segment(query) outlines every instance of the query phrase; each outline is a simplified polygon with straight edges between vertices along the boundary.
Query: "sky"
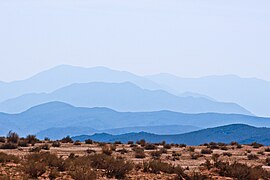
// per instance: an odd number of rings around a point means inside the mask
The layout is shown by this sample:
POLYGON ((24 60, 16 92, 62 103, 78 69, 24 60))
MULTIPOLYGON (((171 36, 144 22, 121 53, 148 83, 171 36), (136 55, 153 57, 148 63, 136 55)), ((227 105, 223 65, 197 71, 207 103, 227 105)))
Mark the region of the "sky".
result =
POLYGON ((165 72, 184 77, 197 77, 209 75, 235 74, 244 77, 256 77, 270 81, 270 0, 264 0, 56 0, 0 0, 0 81, 10 81, 27 78, 40 71, 62 64, 66 64, 89 67, 98 66, 105 66, 113 69, 124 70, 143 75, 165 72))

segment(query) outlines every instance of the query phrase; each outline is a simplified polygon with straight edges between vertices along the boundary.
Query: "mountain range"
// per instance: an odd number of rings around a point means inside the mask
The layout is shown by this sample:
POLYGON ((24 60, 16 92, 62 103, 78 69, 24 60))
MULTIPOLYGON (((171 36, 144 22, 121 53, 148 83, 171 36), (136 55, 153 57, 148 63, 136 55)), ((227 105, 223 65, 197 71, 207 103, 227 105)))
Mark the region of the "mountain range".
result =
POLYGON ((120 112, 106 108, 87 108, 75 107, 65 103, 59 102, 50 102, 33 107, 21 113, 15 114, 0 113, 0 134, 5 135, 10 130, 17 131, 20 135, 35 134, 41 131, 52 128, 79 127, 86 127, 99 130, 120 128, 142 126, 154 126, 177 125, 185 125, 194 126, 202 128, 206 128, 237 123, 241 123, 256 126, 263 126, 270 127, 270 118, 264 118, 260 117, 236 114, 201 113, 197 114, 190 114, 168 111, 138 112, 120 112))
POLYGON ((76 83, 59 89, 51 93, 28 94, 12 99, 0 103, 0 111, 12 113, 22 112, 36 105, 53 101, 58 101, 81 107, 105 107, 124 112, 139 112, 154 111, 167 110, 186 113, 204 113, 209 112, 242 114, 251 115, 250 112, 236 104, 232 103, 224 103, 215 101, 202 97, 191 97, 193 96, 182 97, 176 96, 163 90, 151 90, 143 89, 129 82, 117 83, 91 82, 93 83, 76 83))
POLYGON ((162 86, 164 86, 180 93, 187 91, 190 92, 197 92, 213 98, 219 101, 226 102, 233 102, 238 104, 244 107, 253 113, 259 116, 270 116, 270 112, 268 107, 270 106, 270 82, 256 78, 242 78, 238 76, 234 75, 213 76, 209 76, 198 78, 184 78, 175 76, 170 74, 163 73, 149 76, 144 76, 148 79, 162 86))
POLYGON ((144 132, 136 133, 130 133, 119 135, 113 135, 104 133, 91 135, 92 136, 86 135, 76 136, 72 139, 83 141, 87 139, 91 139, 95 141, 102 142, 111 142, 120 141, 126 143, 129 141, 133 141, 135 142, 139 140, 144 139, 148 142, 155 143, 165 141, 168 143, 174 143, 192 145, 199 145, 204 143, 217 142, 229 143, 233 141, 238 142, 242 144, 248 144, 253 142, 257 142, 266 145, 270 145, 270 128, 259 128, 242 124, 232 124, 230 125, 205 129, 188 133, 172 135, 158 135, 144 132))
POLYGON ((195 131, 201 129, 201 128, 193 126, 187 125, 163 125, 161 126, 143 126, 127 127, 111 129, 107 129, 99 130, 88 127, 66 127, 52 128, 46 129, 41 131, 36 134, 38 138, 43 139, 47 137, 51 139, 60 139, 68 135, 71 136, 76 136, 84 134, 91 135, 98 133, 106 133, 110 134, 115 135, 123 134, 133 132, 140 132, 144 131, 145 132, 163 135, 184 133, 189 132, 195 131))
MULTIPOLYGON (((270 116, 268 108, 270 105, 270 82, 254 78, 242 78, 234 75, 214 76, 210 76, 199 78, 183 78, 168 74, 159 74, 148 76, 140 76, 124 71, 119 71, 110 69, 103 67, 84 68, 66 65, 62 65, 39 73, 27 79, 18 81, 0 83, 0 102, 1 102, 21 96, 29 96, 29 94, 44 93, 49 94, 60 89, 71 85, 75 83, 89 83, 93 82, 114 83, 120 83, 129 82, 134 84, 143 89, 152 90, 162 90, 178 97, 190 97, 207 99, 212 101, 225 102, 231 102, 237 104, 253 114, 260 116, 270 116)), ((8 109, 9 105, 2 105, 2 110, 5 112, 10 112, 14 113, 18 111, 8 109)))

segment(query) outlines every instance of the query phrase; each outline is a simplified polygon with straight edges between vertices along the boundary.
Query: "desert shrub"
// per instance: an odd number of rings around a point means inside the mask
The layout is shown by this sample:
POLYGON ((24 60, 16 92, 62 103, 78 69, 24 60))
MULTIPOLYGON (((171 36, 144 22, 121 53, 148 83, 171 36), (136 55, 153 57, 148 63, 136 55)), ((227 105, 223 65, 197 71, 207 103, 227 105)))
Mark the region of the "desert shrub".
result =
POLYGON ((102 142, 98 142, 98 145, 101 147, 106 146, 106 143, 102 142))
POLYGON ((218 169, 218 173, 222 176, 235 178, 239 180, 246 180, 265 179, 269 179, 270 176, 269 173, 260 167, 252 167, 245 165, 247 164, 242 164, 235 162, 231 164, 229 162, 225 162, 217 161, 214 166, 218 169))
POLYGON ((194 172, 189 176, 190 177, 185 179, 196 180, 203 180, 212 179, 206 175, 201 174, 197 172, 194 172))
POLYGON ((25 158, 27 163, 36 162, 41 162, 45 164, 45 166, 56 168, 60 171, 62 171, 66 170, 66 166, 65 162, 62 158, 58 158, 55 154, 51 154, 48 152, 44 152, 40 153, 34 153, 29 155, 25 158))
POLYGON ((110 147, 112 151, 116 151, 117 145, 116 144, 112 144, 111 146, 110 144, 110 147))
POLYGON ((179 148, 180 146, 182 148, 188 146, 185 144, 179 144, 179 148))
POLYGON ((60 141, 63 143, 73 143, 73 140, 69 137, 71 136, 68 136, 64 138, 60 141))
POLYGON ((46 172, 46 164, 43 162, 38 162, 30 161, 28 162, 23 164, 22 169, 30 178, 37 178, 39 177, 46 172))
POLYGON ((178 153, 174 151, 173 150, 172 155, 174 157, 178 157, 183 155, 180 153, 178 153))
POLYGON ((224 146, 220 147, 221 150, 227 151, 228 149, 228 147, 224 146))
POLYGON ((188 177, 184 172, 184 170, 179 166, 174 166, 170 164, 163 162, 162 162, 158 160, 151 160, 153 161, 145 162, 143 165, 143 171, 146 172, 153 173, 157 174, 161 172, 171 174, 178 174, 176 175, 180 178, 178 179, 187 179, 188 177))
POLYGON ((209 169, 213 168, 213 164, 209 161, 211 160, 206 159, 208 160, 204 161, 206 162, 201 165, 207 168, 207 170, 211 170, 209 169))
POLYGON ((232 155, 233 154, 229 152, 225 152, 224 151, 223 156, 226 156, 231 157, 232 155))
POLYGON ((172 146, 169 144, 165 144, 164 143, 163 148, 167 149, 171 149, 172 146))
POLYGON ((19 158, 13 155, 5 154, 7 153, 0 152, 0 163, 4 163, 11 162, 18 163, 19 162, 19 158))
POLYGON ((256 155, 254 154, 250 154, 247 156, 248 160, 256 160, 260 158, 256 155))
POLYGON ((127 173, 133 169, 133 164, 129 162, 126 162, 122 159, 117 158, 110 159, 112 160, 108 162, 108 165, 106 169, 105 168, 105 173, 109 178, 114 177, 118 179, 121 179, 125 177, 127 173))
POLYGON ((73 144, 77 146, 80 146, 81 144, 82 143, 78 140, 76 140, 73 144))
POLYGON ((256 142, 254 142, 249 145, 252 146, 254 148, 259 148, 263 146, 263 145, 256 142))
POLYGON ((127 173, 133 169, 133 164, 129 162, 127 162, 123 159, 117 158, 111 157, 113 156, 108 156, 104 154, 98 154, 90 156, 91 164, 92 167, 105 170, 105 174, 110 178, 114 177, 118 179, 121 179, 125 177, 127 173))
POLYGON ((156 145, 148 143, 147 143, 144 148, 146 149, 144 150, 155 150, 157 148, 156 145))
POLYGON ((207 146, 208 148, 213 150, 214 149, 219 149, 220 148, 219 145, 218 145, 214 143, 211 143, 207 146))
POLYGON ((133 150, 135 151, 135 158, 142 159, 146 157, 146 156, 143 149, 141 148, 137 148, 133 150))
POLYGON ((12 142, 8 142, 3 144, 0 146, 0 149, 17 149, 18 148, 17 144, 11 143, 12 142))
POLYGON ((85 151, 89 154, 96 153, 96 151, 92 149, 89 148, 85 151))
POLYGON ((29 152, 40 152, 41 151, 41 147, 37 146, 35 147, 31 148, 30 147, 29 152))
POLYGON ((202 149, 201 152, 201 154, 212 154, 214 152, 210 149, 202 149))
POLYGON ((162 153, 161 151, 154 151, 150 153, 154 160, 155 159, 159 159, 161 157, 162 153))
POLYGON ((77 166, 71 171, 69 171, 69 175, 74 179, 79 180, 88 180, 97 179, 97 175, 96 172, 86 167, 77 166))
POLYGON ((218 162, 220 155, 218 154, 212 154, 211 158, 214 162, 218 162))
POLYGON ((75 159, 76 156, 75 153, 70 153, 68 157, 70 159, 75 159))
POLYGON ((20 147, 28 147, 28 144, 26 140, 19 140, 18 145, 20 147))
POLYGON ((262 155, 266 154, 262 151, 258 151, 260 152, 257 152, 257 154, 262 155))
POLYGON ((128 144, 131 145, 135 143, 132 141, 128 141, 127 145, 128 144))
POLYGON ((238 144, 236 147, 236 148, 241 149, 242 147, 242 145, 238 144))
POLYGON ((44 141, 50 141, 50 138, 46 137, 44 137, 44 141))
POLYGON ((140 139, 142 140, 136 142, 136 144, 138 144, 142 146, 145 146, 146 145, 146 141, 144 139, 140 139))
POLYGON ((268 147, 269 148, 265 148, 265 152, 270 152, 270 148, 268 147))
POLYGON ((195 160, 199 158, 200 157, 202 157, 202 155, 198 153, 191 152, 190 154, 191 158, 191 159, 195 160))
POLYGON ((128 150, 124 148, 122 149, 120 149, 115 152, 118 152, 122 154, 124 154, 128 153, 128 150))
POLYGON ((5 143, 6 142, 6 138, 4 137, 0 137, 0 143, 5 143))
POLYGON ((218 142, 217 145, 222 147, 223 146, 227 146, 227 144, 222 142, 218 142))
POLYGON ((159 151, 163 154, 166 154, 167 153, 167 149, 163 148, 162 147, 159 151))
POLYGON ((112 156, 113 150, 112 152, 112 147, 110 146, 106 146, 102 147, 102 153, 110 156, 111 154, 112 156))
POLYGON ((251 150, 246 150, 247 153, 251 153, 251 150))
POLYGON ((268 156, 268 159, 267 157, 265 161, 267 166, 270 166, 270 158, 268 156))
POLYGON ((86 139, 85 142, 85 144, 93 144, 93 140, 89 139, 86 139))
POLYGON ((9 132, 7 135, 7 142, 14 143, 18 143, 19 139, 19 135, 17 133, 10 131, 9 132))
POLYGON ((49 179, 57 179, 55 178, 59 177, 60 174, 58 170, 56 169, 58 168, 51 168, 49 174, 49 179))
POLYGON ((46 144, 40 146, 41 149, 46 150, 50 150, 50 148, 49 144, 46 143, 46 144))
POLYGON ((174 172, 174 167, 170 164, 157 160, 151 160, 153 161, 145 162, 144 164, 143 171, 146 172, 158 174, 158 173, 162 172, 170 174, 173 174, 174 172))
POLYGON ((122 142, 120 141, 115 141, 114 144, 122 144, 122 142))
POLYGON ((233 141, 229 144, 233 146, 238 146, 240 144, 237 142, 233 141))
POLYGON ((52 147, 60 147, 61 145, 62 144, 58 141, 53 141, 52 143, 52 147))
POLYGON ((35 135, 28 135, 25 140, 26 140, 28 144, 34 144, 39 141, 36 137, 35 135))
POLYGON ((189 149, 186 149, 190 152, 194 152, 195 151, 195 147, 191 147, 193 146, 187 148, 189 149))

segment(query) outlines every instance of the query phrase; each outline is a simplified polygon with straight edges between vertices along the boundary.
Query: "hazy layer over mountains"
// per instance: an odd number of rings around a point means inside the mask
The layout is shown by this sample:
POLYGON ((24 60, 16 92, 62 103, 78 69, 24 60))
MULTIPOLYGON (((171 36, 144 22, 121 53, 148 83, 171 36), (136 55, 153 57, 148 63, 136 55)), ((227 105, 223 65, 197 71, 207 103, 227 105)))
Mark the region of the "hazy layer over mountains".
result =
POLYGON ((270 115, 267 107, 270 105, 270 82, 252 78, 242 78, 235 76, 212 76, 200 78, 180 78, 167 74, 163 74, 148 76, 139 76, 128 72, 112 70, 104 67, 85 68, 63 65, 40 73, 28 79, 24 80, 7 83, 0 83, 0 111, 13 113, 17 112, 21 112, 32 106, 42 103, 54 100, 63 101, 73 105, 91 107, 102 106, 111 108, 122 111, 138 111, 169 110, 192 113, 205 112, 236 113, 241 114, 250 114, 250 110, 254 115, 262 115, 266 116, 270 115), (84 91, 89 87, 94 86, 93 82, 104 82, 99 84, 99 88, 91 88, 92 91, 84 91), (118 105, 113 103, 118 103, 111 98, 116 98, 121 94, 127 95, 125 98, 121 98, 118 105), (111 92, 108 87, 115 89, 115 92, 111 92), (79 97, 82 93, 86 98, 79 97), (99 97, 99 100, 94 101, 95 97, 99 97), (106 101, 102 97, 109 97, 106 101), (232 102, 227 104, 220 102, 232 102), (152 90, 163 90, 161 91, 150 91, 152 90), (67 95, 73 97, 68 99, 67 95), (122 90, 117 91, 117 87, 122 90))

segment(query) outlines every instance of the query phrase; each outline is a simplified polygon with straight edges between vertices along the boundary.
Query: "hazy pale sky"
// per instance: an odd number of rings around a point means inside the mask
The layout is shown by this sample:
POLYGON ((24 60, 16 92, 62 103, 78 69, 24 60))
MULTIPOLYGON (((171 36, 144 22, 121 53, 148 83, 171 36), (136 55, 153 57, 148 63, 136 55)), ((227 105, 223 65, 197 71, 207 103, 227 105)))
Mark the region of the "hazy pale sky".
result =
POLYGON ((61 64, 67 64, 91 67, 92 66, 105 66, 115 69, 125 70, 140 74, 150 74, 162 72, 166 72, 181 76, 192 77, 217 74, 235 74, 246 77, 255 77, 270 80, 270 0, 264 0, 42 0, 0 0, 0 80, 7 81, 26 78, 39 71, 61 64))

